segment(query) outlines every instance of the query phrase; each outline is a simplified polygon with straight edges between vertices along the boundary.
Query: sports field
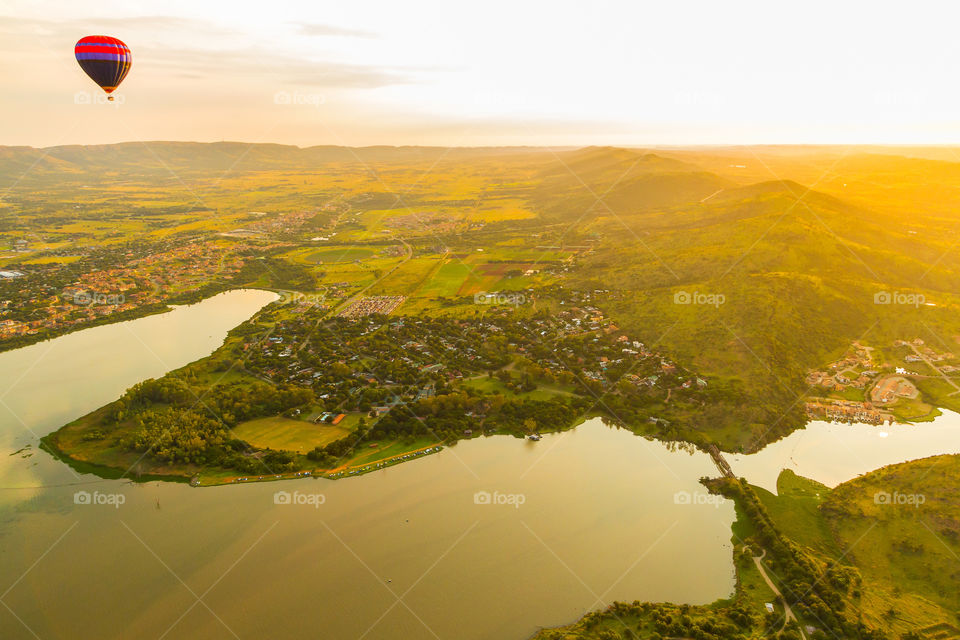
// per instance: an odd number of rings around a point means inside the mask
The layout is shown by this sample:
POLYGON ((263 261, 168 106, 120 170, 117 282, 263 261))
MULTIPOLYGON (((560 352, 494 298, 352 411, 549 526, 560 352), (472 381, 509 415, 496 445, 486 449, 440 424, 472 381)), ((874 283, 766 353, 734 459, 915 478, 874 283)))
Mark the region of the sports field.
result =
POLYGON ((315 424, 305 421, 276 416, 247 421, 239 424, 232 431, 234 436, 260 448, 307 452, 318 446, 323 446, 346 436, 350 431, 344 427, 325 424, 315 424))

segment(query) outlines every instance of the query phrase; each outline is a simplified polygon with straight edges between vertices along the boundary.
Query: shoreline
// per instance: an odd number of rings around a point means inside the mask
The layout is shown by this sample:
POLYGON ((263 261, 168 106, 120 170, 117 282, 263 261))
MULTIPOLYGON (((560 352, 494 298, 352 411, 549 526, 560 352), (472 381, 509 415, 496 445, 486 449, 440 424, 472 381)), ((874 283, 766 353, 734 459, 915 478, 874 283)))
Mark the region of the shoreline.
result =
POLYGON ((142 318, 171 312, 180 305, 168 302, 159 302, 145 305, 116 314, 105 315, 92 322, 74 325, 50 332, 41 332, 34 334, 29 334, 8 339, 0 340, 0 353, 4 353, 54 340, 75 333, 94 328, 111 325, 142 318), (20 337, 25 339, 19 341, 20 337))

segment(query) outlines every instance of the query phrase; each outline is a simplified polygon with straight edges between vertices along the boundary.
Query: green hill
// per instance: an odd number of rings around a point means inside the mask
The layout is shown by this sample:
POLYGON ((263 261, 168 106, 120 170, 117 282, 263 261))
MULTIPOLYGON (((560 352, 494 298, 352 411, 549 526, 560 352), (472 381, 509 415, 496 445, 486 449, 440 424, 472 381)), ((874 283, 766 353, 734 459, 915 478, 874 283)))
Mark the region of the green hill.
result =
POLYGON ((543 160, 545 166, 540 173, 540 182, 530 196, 545 217, 575 220, 584 217, 609 214, 611 209, 617 215, 699 201, 732 183, 692 164, 667 158, 651 153, 608 147, 589 147, 581 150, 555 154, 543 160))
POLYGON ((821 510, 839 548, 847 551, 847 559, 860 569, 864 578, 865 605, 875 617, 883 616, 889 610, 895 611, 894 622, 911 622, 933 604, 941 608, 948 621, 957 626, 960 609, 960 494, 960 456, 943 455, 885 467, 839 486, 830 493, 821 510))
POLYGON ((755 447, 800 425, 805 372, 829 360, 858 339, 881 343, 918 336, 945 343, 960 333, 957 311, 960 306, 960 263, 950 250, 951 240, 937 235, 911 235, 903 222, 789 182, 769 182, 726 191, 708 201, 632 212, 599 211, 579 223, 584 231, 593 232, 607 240, 585 257, 570 281, 575 288, 608 290, 605 301, 620 326, 665 349, 691 368, 728 381, 749 407, 703 418, 702 427, 726 448, 755 447), (875 295, 883 291, 919 294, 937 306, 876 305, 875 295), (723 300, 718 304, 676 304, 676 294, 723 300))

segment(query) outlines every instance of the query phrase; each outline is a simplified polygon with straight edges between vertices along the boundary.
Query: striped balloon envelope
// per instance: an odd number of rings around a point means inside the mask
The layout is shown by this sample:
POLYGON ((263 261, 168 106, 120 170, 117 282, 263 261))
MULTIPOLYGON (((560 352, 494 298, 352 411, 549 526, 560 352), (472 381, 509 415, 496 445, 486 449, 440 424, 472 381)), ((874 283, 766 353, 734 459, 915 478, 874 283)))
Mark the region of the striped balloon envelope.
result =
POLYGON ((115 90, 127 75, 132 63, 132 56, 129 47, 119 39, 108 36, 92 35, 80 39, 75 46, 75 55, 79 64, 86 74, 108 94, 108 100, 114 100, 109 94, 115 90))

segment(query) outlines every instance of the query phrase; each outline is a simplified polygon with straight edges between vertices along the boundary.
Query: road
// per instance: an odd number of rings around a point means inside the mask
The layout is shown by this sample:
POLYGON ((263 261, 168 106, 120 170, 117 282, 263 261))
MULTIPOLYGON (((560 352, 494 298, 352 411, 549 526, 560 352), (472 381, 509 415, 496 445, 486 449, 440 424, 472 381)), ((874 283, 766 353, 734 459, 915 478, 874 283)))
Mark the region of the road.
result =
POLYGON ((767 553, 765 548, 760 556, 752 556, 755 564, 762 577, 768 586, 780 600, 783 604, 785 613, 785 617, 783 627, 791 620, 797 621, 801 636, 805 640, 807 640, 803 629, 788 603, 778 588, 768 576, 761 562, 767 553))
POLYGON ((953 395, 960 392, 960 387, 948 376, 944 373, 926 356, 917 349, 912 343, 907 343, 910 347, 918 357, 919 357, 929 366, 942 378, 956 390, 948 395, 953 395))
POLYGON ((392 267, 384 274, 369 284, 352 296, 332 309, 329 315, 332 316, 344 309, 355 301, 360 299, 371 288, 392 274, 412 258, 413 254, 412 247, 403 239, 397 239, 405 248, 407 252, 403 260, 392 267))
POLYGON ((703 203, 724 191, 726 189, 722 188, 700 200, 700 203, 703 203))
MULTIPOLYGON (((384 274, 344 301, 332 308, 330 312, 321 316, 315 324, 313 334, 324 319, 333 317, 340 311, 346 308, 355 301, 360 299, 369 289, 389 276, 406 263, 413 257, 413 249, 404 239, 398 239, 401 244, 405 247, 407 253, 403 259, 384 274)), ((311 334, 308 334, 297 348, 298 352, 303 349, 308 342, 311 334)))

